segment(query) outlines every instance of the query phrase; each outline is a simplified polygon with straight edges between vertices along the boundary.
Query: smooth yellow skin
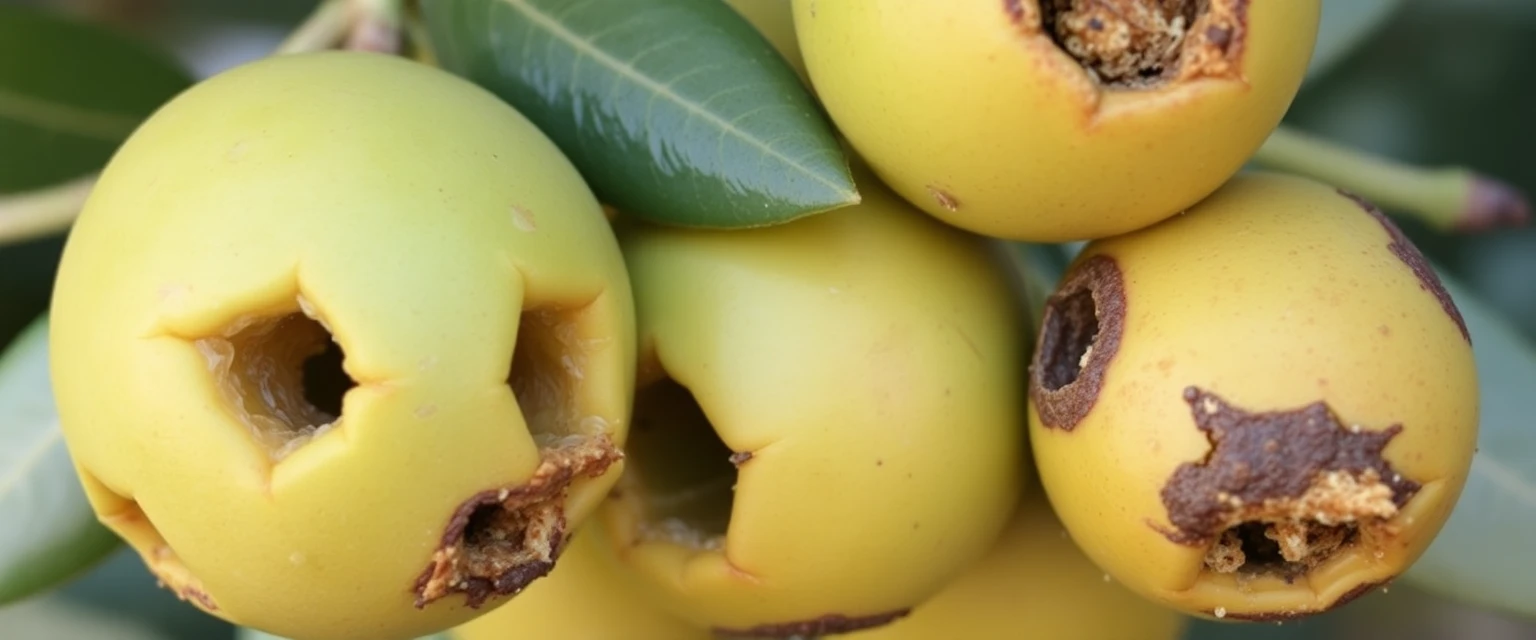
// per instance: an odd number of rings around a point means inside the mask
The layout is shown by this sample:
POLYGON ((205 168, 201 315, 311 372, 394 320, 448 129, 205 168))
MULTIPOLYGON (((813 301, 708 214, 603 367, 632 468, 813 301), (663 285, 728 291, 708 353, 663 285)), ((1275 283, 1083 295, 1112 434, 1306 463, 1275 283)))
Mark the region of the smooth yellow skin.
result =
MULTIPOLYGON (((585 375, 570 396, 571 417, 557 426, 574 434, 605 432, 623 445, 634 373, 633 307, 622 257, 596 200, 555 146, 518 113, 466 81, 409 60, 373 54, 329 52, 269 58, 220 74, 171 101, 129 139, 107 168, 68 240, 53 302, 52 362, 64 434, 99 518, 129 541, 169 587, 220 618, 295 639, 410 638, 446 629, 476 615, 456 593, 417 610, 413 590, 455 509, 477 492, 521 485, 539 462, 539 452, 507 381, 522 309, 547 306, 573 310, 583 350, 571 353, 585 375), (359 385, 346 394, 338 426, 276 462, 232 409, 193 340, 218 333, 238 318, 296 313, 302 295, 346 351, 345 369, 359 385)), ((601 478, 577 480, 566 499, 568 525, 574 528, 587 517, 623 468, 616 464, 601 478)))
MULTIPOLYGON (((856 2, 793 0, 794 19, 799 45, 816 92, 842 134, 888 185, 923 210, 961 228, 996 237, 1041 242, 1097 238, 1141 228, 1191 206, 1235 173, 1281 120, 1303 79, 1318 28, 1320 0, 1248 2, 1248 29, 1240 80, 1209 79, 1138 90, 1102 88, 1046 35, 1017 26, 999 0, 863 0, 856 2)), ((1019 0, 1032 7, 1040 0, 1019 0)))
POLYGON ((506 604, 453 630, 453 640, 507 640, 517 638, 552 640, 712 640, 712 634, 700 627, 690 625, 662 610, 651 601, 636 577, 622 566, 599 530, 600 524, 595 521, 585 526, 573 537, 557 568, 506 604))
POLYGON ((1124 275, 1127 315, 1124 333, 1093 408, 1071 431, 1045 427, 1031 402, 1030 433, 1035 460, 1051 502, 1076 541, 1107 572, 1144 596, 1197 615, 1212 616, 1219 606, 1228 619, 1264 614, 1303 615, 1328 609, 1352 589, 1398 576, 1422 553, 1445 522, 1464 485, 1475 444, 1478 414, 1476 374, 1471 349, 1452 319, 1408 267, 1388 249, 1392 236, 1354 202, 1320 183, 1276 174, 1242 174, 1187 214, 1139 232, 1088 244, 1078 261, 1100 254, 1113 257, 1124 275), (1383 456, 1397 471, 1424 486, 1389 523, 1402 529, 1376 556, 1360 548, 1340 553, 1291 585, 1270 577, 1239 587, 1233 575, 1202 571, 1205 547, 1171 543, 1158 529, 1174 531, 1158 492, 1181 463, 1202 461, 1211 448, 1181 394, 1190 384, 1211 391, 1242 411, 1290 411, 1320 400, 1328 404, 1341 423, 1375 431, 1400 423, 1404 429, 1388 443, 1383 456))
POLYGON ((1188 618, 1168 608, 1156 605, 1106 577, 1072 542, 1042 495, 1032 494, 1024 500, 1010 525, 991 552, 936 596, 919 606, 908 616, 886 626, 846 635, 849 640, 929 640, 941 638, 965 638, 969 640, 1011 640, 1022 637, 1056 640, 1101 640, 1121 638, 1143 640, 1173 640, 1182 636, 1188 618))
POLYGON ((753 25, 773 46, 802 79, 809 83, 809 78, 799 47, 793 21, 792 7, 789 0, 723 0, 753 25))
MULTIPOLYGON (((624 563, 643 577, 670 611, 703 627, 734 629, 808 621, 832 614, 864 618, 911 607, 931 596, 989 549, 1007 521, 1025 484, 1024 397, 1026 348, 1018 328, 1026 323, 1004 270, 982 239, 945 226, 911 208, 861 172, 863 203, 787 224, 747 231, 684 230, 631 223, 618 230, 637 296, 643 385, 665 374, 691 391, 725 446, 753 457, 740 465, 723 547, 713 551, 661 539, 641 539, 635 501, 622 498, 605 503, 602 517, 624 563)), ((630 470, 645 464, 631 456, 630 470)))

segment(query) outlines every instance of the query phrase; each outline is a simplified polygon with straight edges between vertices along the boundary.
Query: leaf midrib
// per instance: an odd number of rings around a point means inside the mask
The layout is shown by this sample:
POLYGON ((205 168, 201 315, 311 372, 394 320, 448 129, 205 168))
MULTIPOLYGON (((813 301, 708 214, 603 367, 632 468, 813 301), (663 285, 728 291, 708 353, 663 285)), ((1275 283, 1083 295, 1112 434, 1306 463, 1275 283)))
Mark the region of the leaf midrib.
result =
POLYGON ((116 143, 127 138, 139 123, 140 118, 105 111, 90 109, 25 95, 0 88, 0 119, 6 119, 62 133, 116 143))
POLYGON ((683 96, 674 92, 669 85, 656 82, 631 65, 608 54, 590 40, 568 29, 556 19, 532 6, 524 0, 501 0, 522 14, 530 21, 577 51, 617 74, 638 84, 728 133, 827 187, 846 201, 856 201, 859 195, 827 179, 819 173, 786 156, 763 141, 683 96))
POLYGON ((28 449, 24 450, 17 464, 10 471, 0 478, 0 502, 9 497, 14 489, 20 485, 22 479, 28 476, 44 458, 51 448, 62 441, 62 430, 54 423, 53 428, 45 430, 28 449))

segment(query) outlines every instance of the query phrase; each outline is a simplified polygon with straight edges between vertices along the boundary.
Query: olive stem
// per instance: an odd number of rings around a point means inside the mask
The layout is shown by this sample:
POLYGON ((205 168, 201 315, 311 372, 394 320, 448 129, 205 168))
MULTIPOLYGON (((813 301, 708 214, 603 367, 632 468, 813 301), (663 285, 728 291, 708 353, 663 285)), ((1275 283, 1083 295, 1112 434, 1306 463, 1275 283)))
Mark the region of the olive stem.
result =
POLYGON ((1415 217, 1442 231, 1476 232, 1526 224, 1530 219, 1531 205, 1526 196, 1513 186, 1463 167, 1421 167, 1378 156, 1285 126, 1276 129, 1251 159, 1259 165, 1324 181, 1336 187, 1350 191, 1386 209, 1396 210, 1415 217))
POLYGON ((274 55, 311 52, 332 48, 355 27, 354 13, 344 0, 323 0, 316 8, 280 45, 274 52, 274 55))
POLYGON ((48 187, 14 194, 0 195, 0 245, 17 243, 53 234, 68 229, 84 205, 95 184, 99 174, 94 173, 48 187))
POLYGON ((348 5, 354 21, 350 32, 347 37, 345 49, 396 54, 401 51, 401 37, 403 18, 403 0, 349 0, 348 5))

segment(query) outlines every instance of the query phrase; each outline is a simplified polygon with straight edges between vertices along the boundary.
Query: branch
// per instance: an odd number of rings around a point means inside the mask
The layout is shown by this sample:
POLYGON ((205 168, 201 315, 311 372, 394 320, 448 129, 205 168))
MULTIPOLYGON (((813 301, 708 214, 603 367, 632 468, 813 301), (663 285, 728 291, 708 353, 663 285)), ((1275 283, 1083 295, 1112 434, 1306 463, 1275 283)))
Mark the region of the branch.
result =
POLYGON ((1441 231, 1476 232, 1526 224, 1531 216, 1531 204, 1524 194, 1509 184, 1462 167, 1424 168, 1373 155, 1283 126, 1276 129, 1251 160, 1267 167, 1316 179, 1353 192, 1387 209, 1397 210, 1420 219, 1441 231))
POLYGON ((99 175, 95 173, 41 189, 14 194, 0 196, 0 245, 22 242, 67 230, 83 207, 94 186, 99 175))

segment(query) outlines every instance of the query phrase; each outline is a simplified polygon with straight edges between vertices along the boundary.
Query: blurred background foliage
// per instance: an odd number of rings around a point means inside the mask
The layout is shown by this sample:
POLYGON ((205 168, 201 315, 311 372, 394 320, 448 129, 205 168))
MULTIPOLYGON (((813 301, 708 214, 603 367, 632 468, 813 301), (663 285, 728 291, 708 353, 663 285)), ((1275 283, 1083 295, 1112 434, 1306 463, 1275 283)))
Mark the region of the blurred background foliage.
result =
MULTIPOLYGON (((1285 121, 1298 128, 1364 150, 1427 166, 1464 165, 1509 182, 1528 194, 1536 194, 1536 164, 1527 145, 1536 137, 1536 86, 1528 74, 1536 65, 1536 3, 1531 0, 1324 0, 1338 27, 1361 35, 1350 46, 1320 50, 1317 66, 1327 66, 1305 85, 1285 121)), ((0 608, 0 637, 16 638, 212 639, 234 638, 236 630, 181 603, 157 584, 125 547, 78 580, 50 594, 0 608)), ((154 43, 179 58, 199 78, 270 52, 314 5, 308 0, 2 0, 0 4, 43 5, 154 43)), ((1517 640, 1536 638, 1536 623, 1468 607, 1400 584, 1372 594, 1343 609, 1301 622, 1281 624, 1194 624, 1188 636, 1193 640, 1337 639, 1356 638, 1517 640)), ((1401 225, 1426 254, 1504 315, 1529 340, 1536 341, 1536 226, 1471 236, 1442 235, 1417 222, 1399 218, 1401 225)), ((6 343, 45 308, 63 237, 57 235, 0 248, 0 344, 6 343)), ((1513 562, 1534 563, 1529 546, 1504 550, 1513 562)))

